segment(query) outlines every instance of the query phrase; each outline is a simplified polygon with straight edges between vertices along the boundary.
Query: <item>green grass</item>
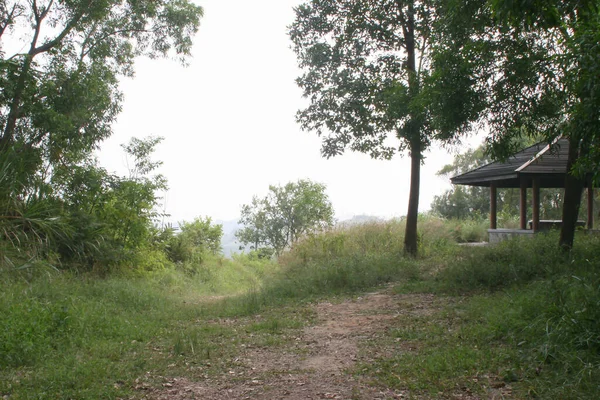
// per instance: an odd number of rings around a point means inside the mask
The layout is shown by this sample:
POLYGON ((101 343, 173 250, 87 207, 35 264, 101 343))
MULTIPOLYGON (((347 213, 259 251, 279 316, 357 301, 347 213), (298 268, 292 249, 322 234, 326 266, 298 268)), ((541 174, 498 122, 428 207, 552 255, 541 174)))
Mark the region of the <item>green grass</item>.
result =
POLYGON ((92 276, 74 276, 63 273, 45 274, 30 282, 5 279, 0 299, 0 395, 13 399, 30 398, 113 398, 130 396, 133 392, 134 382, 141 379, 150 385, 158 385, 162 376, 211 375, 227 369, 238 352, 240 341, 262 345, 276 346, 285 343, 287 330, 300 328, 312 318, 310 310, 297 310, 293 306, 262 308, 261 321, 235 316, 232 324, 224 324, 222 319, 233 313, 226 311, 219 296, 235 296, 253 288, 257 290, 264 278, 277 267, 266 263, 247 262, 243 257, 209 265, 212 278, 206 281, 205 276, 187 277, 175 271, 148 273, 138 278, 115 276, 102 279, 92 276))
POLYGON ((455 262, 451 262, 432 276, 409 286, 402 284, 396 288, 399 293, 430 291, 447 300, 446 308, 432 315, 404 319, 384 337, 369 344, 366 348, 389 347, 393 356, 380 358, 357 367, 356 373, 372 377, 376 382, 396 388, 434 395, 441 393, 447 397, 467 393, 475 393, 483 397, 491 397, 494 391, 510 389, 518 398, 535 397, 549 399, 595 399, 600 391, 600 248, 599 238, 578 236, 576 247, 567 255, 556 248, 557 238, 551 234, 528 241, 513 241, 486 248, 466 248, 455 253, 455 262))
POLYGON ((437 312, 407 316, 378 338, 370 338, 361 350, 369 361, 356 366, 354 373, 396 389, 410 389, 415 395, 446 396, 469 393, 485 397, 509 387, 517 398, 595 398, 600 389, 600 239, 578 235, 575 248, 568 254, 558 251, 553 233, 527 241, 513 241, 489 248, 458 247, 453 236, 453 223, 429 217, 421 222, 420 258, 410 259, 402 257, 403 221, 369 224, 330 232, 303 240, 275 263, 239 255, 232 260, 211 259, 191 276, 173 269, 142 273, 139 277, 113 275, 102 279, 92 275, 72 275, 47 268, 28 272, 24 278, 1 276, 3 289, 0 293, 0 396, 11 398, 120 398, 142 395, 134 387, 141 385, 158 386, 171 376, 200 380, 229 371, 243 346, 266 347, 288 345, 293 332, 315 321, 311 302, 358 294, 384 283, 395 282, 396 293, 434 293, 442 306, 437 312))

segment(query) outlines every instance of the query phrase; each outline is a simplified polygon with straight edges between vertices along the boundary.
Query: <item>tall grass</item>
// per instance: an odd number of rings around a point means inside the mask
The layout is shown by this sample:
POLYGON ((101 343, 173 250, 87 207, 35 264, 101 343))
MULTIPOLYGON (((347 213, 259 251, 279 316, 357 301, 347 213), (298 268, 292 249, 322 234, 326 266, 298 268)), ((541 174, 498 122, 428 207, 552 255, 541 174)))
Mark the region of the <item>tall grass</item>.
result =
POLYGON ((308 298, 328 294, 354 291, 403 278, 409 279, 418 276, 417 266, 402 256, 403 246, 403 221, 390 221, 388 222, 375 222, 342 229, 335 229, 318 235, 310 236, 295 244, 293 248, 278 259, 282 272, 268 281, 263 294, 277 298, 308 298))
POLYGON ((220 345, 218 341, 233 335, 234 331, 215 328, 203 321, 221 311, 213 306, 220 296, 235 295, 259 286, 263 279, 277 268, 273 262, 253 260, 245 256, 238 256, 233 260, 214 259, 202 266, 205 272, 191 277, 173 269, 150 271, 140 274, 114 275, 102 278, 92 274, 78 275, 52 270, 37 274, 34 279, 23 279, 14 272, 4 276, 0 293, 0 394, 9 398, 113 398, 126 396, 131 390, 131 384, 123 384, 145 376, 147 371, 166 371, 180 354, 187 354, 197 362, 206 358, 219 359, 235 343, 220 345))
MULTIPOLYGON (((237 325, 243 316, 279 309, 328 296, 359 291, 394 281, 404 293, 414 286, 452 297, 458 294, 460 301, 451 314, 452 334, 435 322, 401 334, 414 336, 432 350, 414 358, 382 359, 377 368, 392 377, 399 374, 398 365, 410 361, 424 367, 430 358, 432 374, 447 374, 440 384, 457 380, 453 365, 474 373, 484 368, 506 368, 511 381, 541 398, 586 398, 600 391, 600 243, 600 238, 581 236, 570 254, 559 251, 555 234, 539 235, 529 241, 510 241, 486 248, 457 246, 456 222, 422 215, 419 234, 420 257, 416 259, 403 257, 404 220, 373 223, 338 229, 305 238, 275 262, 237 254, 231 261, 216 257, 208 259, 190 275, 174 268, 141 270, 137 274, 111 275, 101 279, 92 275, 77 275, 40 268, 34 278, 14 272, 1 274, 3 289, 0 293, 0 393, 10 398, 45 397, 78 398, 112 398, 129 396, 132 382, 150 371, 168 371, 169 366, 182 360, 214 365, 236 346, 240 332, 209 322, 216 317, 234 317, 237 325), (486 351, 474 351, 471 346, 486 347, 486 351)), ((301 323, 276 316, 248 323, 244 331, 276 333, 301 323)))
MULTIPOLYGON (((465 342, 499 349, 508 348, 493 356, 506 358, 505 366, 511 370, 511 379, 524 394, 544 398, 597 398, 600 388, 600 238, 582 234, 577 237, 575 247, 568 254, 559 249, 557 233, 551 232, 526 240, 512 240, 485 248, 466 248, 456 261, 440 271, 435 277, 437 290, 443 293, 473 295, 465 306, 464 321, 459 334, 465 342)), ((474 358, 475 363, 483 361, 474 358)))
POLYGON ((420 222, 419 247, 422 256, 417 259, 404 256, 403 249, 405 221, 401 219, 368 223, 335 229, 315 235, 307 236, 278 258, 279 272, 266 278, 260 291, 253 291, 237 299, 230 299, 226 308, 236 313, 257 313, 262 307, 294 301, 309 301, 325 296, 356 292, 391 282, 417 282, 423 274, 429 274, 432 268, 436 268, 445 263, 444 257, 453 258, 458 247, 451 230, 442 219, 423 215, 420 222))

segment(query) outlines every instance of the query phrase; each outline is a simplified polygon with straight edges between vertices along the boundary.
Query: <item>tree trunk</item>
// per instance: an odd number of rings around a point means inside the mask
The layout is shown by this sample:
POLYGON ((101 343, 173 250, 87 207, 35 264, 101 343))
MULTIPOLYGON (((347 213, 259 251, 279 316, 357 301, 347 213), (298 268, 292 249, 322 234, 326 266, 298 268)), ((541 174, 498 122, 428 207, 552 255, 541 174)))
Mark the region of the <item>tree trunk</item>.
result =
POLYGON ((562 221, 559 244, 563 249, 569 250, 573 246, 576 224, 578 217, 584 184, 584 178, 575 176, 571 172, 572 167, 579 157, 579 142, 569 137, 569 151, 567 165, 567 172, 565 180, 565 187, 563 207, 562 217, 562 221))
MULTIPOLYGON (((422 151, 421 144, 421 130, 422 126, 419 116, 411 113, 410 119, 407 123, 408 136, 410 141, 411 174, 409 200, 405 232, 404 247, 404 253, 411 256, 416 256, 418 251, 418 237, 417 226, 420 184, 420 178, 421 156, 422 151)), ((415 25, 414 16, 415 12, 413 3, 409 1, 404 37, 405 35, 405 48, 407 56, 407 61, 406 66, 408 74, 409 94, 413 99, 419 94, 419 79, 417 75, 416 64, 416 57, 414 33, 415 29, 415 25)))
POLYGON ((31 67, 32 59, 31 55, 26 55, 23 61, 15 91, 12 95, 12 99, 10 103, 9 110, 4 131, 0 139, 0 152, 4 152, 8 150, 12 144, 16 127, 20 114, 21 102, 22 96, 25 90, 28 75, 31 67))
POLYGON ((404 248, 405 255, 416 256, 418 251, 418 237, 417 226, 420 184, 421 151, 420 146, 420 141, 413 145, 410 153, 411 161, 411 174, 409 200, 408 207, 405 231, 404 248))

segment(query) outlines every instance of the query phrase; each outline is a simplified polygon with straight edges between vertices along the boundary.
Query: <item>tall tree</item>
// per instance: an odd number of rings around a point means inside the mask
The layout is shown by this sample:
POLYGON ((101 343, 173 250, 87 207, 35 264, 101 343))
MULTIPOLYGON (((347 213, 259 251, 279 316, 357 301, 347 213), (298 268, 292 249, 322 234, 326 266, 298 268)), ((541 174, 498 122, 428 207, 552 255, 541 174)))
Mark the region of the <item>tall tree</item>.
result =
POLYGON ((313 0, 296 8, 296 18, 289 31, 300 66, 305 72, 296 80, 310 102, 307 108, 298 113, 298 119, 304 129, 313 131, 323 138, 322 154, 327 157, 341 154, 348 146, 351 150, 367 153, 373 158, 390 159, 394 154, 409 151, 411 162, 411 177, 404 247, 406 254, 417 255, 417 223, 421 167, 424 152, 434 139, 448 140, 452 137, 442 124, 435 125, 428 107, 428 89, 431 72, 430 56, 432 26, 434 15, 433 1, 385 0, 376 2, 365 0, 313 0))
POLYGON ((268 195, 262 199, 254 197, 251 204, 242 206, 242 214, 239 222, 245 226, 235 234, 243 244, 251 244, 256 251, 262 246, 273 249, 278 255, 285 249, 293 244, 305 234, 321 230, 333 224, 333 208, 326 193, 324 185, 306 180, 301 180, 281 186, 270 186, 268 195))
POLYGON ((30 180, 34 175, 46 182, 57 168, 72 165, 86 158, 99 142, 111 134, 111 125, 120 109, 121 95, 118 90, 118 75, 132 76, 135 57, 142 55, 153 57, 175 55, 183 59, 188 56, 192 45, 192 37, 198 28, 203 9, 185 0, 77 0, 69 1, 47 0, 1 0, 0 7, 0 84, 3 90, 0 95, 0 157, 16 159, 13 164, 28 167, 21 172, 21 179, 30 180))
MULTIPOLYGON (((549 143, 560 134, 569 139, 568 172, 565 187, 560 245, 567 248, 572 247, 575 228, 586 171, 597 171, 600 164, 600 70, 600 53, 597 46, 600 41, 600 25, 599 4, 597 0, 542 0, 533 2, 454 0, 443 2, 433 64, 438 72, 438 82, 454 82, 453 86, 438 98, 436 115, 448 115, 457 104, 462 104, 461 93, 470 92, 480 99, 480 116, 490 129, 488 141, 496 155, 505 156, 514 152, 516 144, 522 136, 543 135, 549 143)), ((457 122, 463 123, 459 115, 457 122)))
POLYGON ((54 246, 62 254, 108 254, 101 247, 102 238, 114 237, 119 243, 136 245, 135 234, 147 232, 155 197, 150 183, 133 177, 127 180, 112 176, 96 166, 90 157, 99 142, 112 134, 111 126, 121 108, 122 96, 118 89, 118 76, 133 76, 135 58, 144 55, 152 57, 175 56, 184 61, 190 53, 193 37, 199 26, 202 9, 186 0, 0 0, 0 223, 6 225, 9 220, 11 229, 0 229, 0 248, 19 239, 21 248, 32 242, 43 242, 45 247, 54 246), (126 228, 118 234, 107 234, 107 224, 126 228), (97 215, 110 209, 110 213, 102 218, 97 215), (117 215, 120 211, 128 216, 124 219, 117 215), (122 201, 113 201, 120 196, 122 201))

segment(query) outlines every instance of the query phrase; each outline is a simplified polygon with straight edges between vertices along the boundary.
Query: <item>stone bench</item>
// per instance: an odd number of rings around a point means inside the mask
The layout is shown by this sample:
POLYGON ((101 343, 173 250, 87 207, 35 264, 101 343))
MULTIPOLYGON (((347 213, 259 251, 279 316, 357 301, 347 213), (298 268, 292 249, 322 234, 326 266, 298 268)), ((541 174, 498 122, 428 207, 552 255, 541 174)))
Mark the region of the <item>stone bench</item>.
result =
MULTIPOLYGON (((547 231, 553 229, 560 229, 562 225, 562 220, 540 220, 539 223, 539 231, 547 231)), ((586 225, 585 221, 577 221, 576 226, 577 227, 585 227, 586 225)), ((533 222, 531 219, 529 222, 528 220, 528 225, 529 229, 532 229, 533 222)))

